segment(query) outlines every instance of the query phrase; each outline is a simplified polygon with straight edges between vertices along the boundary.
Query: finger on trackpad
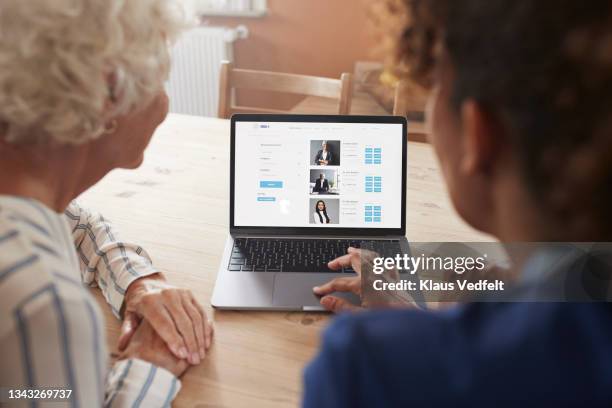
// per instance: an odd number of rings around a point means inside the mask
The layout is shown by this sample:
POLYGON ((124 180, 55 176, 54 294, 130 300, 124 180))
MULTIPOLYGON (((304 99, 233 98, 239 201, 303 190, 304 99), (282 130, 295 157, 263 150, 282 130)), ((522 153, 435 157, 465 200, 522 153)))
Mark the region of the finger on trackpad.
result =
POLYGON ((329 295, 336 297, 344 299, 356 306, 360 306, 361 304, 361 300, 359 296, 351 292, 334 292, 329 295))
MULTIPOLYGON (((301 307, 305 306, 320 309, 320 298, 313 293, 313 287, 321 285, 333 279, 338 277, 338 274, 330 273, 281 273, 276 275, 273 294, 273 305, 285 307, 301 307)), ((360 305, 359 297, 350 293, 342 293, 338 292, 333 295, 341 297, 355 304, 360 305)))

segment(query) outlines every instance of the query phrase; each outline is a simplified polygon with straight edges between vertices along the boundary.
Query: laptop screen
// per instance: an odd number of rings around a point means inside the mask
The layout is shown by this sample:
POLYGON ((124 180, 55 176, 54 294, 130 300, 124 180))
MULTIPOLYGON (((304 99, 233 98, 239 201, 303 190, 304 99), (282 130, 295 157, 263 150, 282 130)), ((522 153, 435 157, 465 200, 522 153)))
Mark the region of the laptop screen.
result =
POLYGON ((383 229, 398 229, 402 227, 402 169, 404 132, 402 123, 368 123, 235 121, 234 180, 234 227, 291 227, 383 229))

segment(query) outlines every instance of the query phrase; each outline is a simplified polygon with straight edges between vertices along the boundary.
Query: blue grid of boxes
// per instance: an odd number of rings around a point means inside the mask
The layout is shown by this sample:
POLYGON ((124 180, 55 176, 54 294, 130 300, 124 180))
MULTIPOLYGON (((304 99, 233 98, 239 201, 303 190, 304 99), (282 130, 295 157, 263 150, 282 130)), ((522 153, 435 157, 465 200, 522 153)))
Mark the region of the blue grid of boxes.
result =
POLYGON ((381 193, 382 191, 382 177, 380 176, 366 176, 365 179, 365 192, 368 193, 381 193))
POLYGON ((379 205, 366 205, 365 208, 365 222, 368 223, 379 223, 381 222, 382 212, 382 207, 379 205))
POLYGON ((378 147, 366 147, 365 150, 365 163, 366 165, 370 164, 378 164, 378 165, 382 163, 382 148, 378 147))

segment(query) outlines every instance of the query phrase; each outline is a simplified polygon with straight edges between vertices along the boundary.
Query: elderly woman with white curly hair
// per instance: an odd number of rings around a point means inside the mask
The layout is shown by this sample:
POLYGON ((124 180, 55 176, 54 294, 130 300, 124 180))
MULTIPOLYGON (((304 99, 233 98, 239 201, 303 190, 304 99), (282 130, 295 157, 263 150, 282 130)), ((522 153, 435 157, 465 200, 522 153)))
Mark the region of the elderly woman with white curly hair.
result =
POLYGON ((48 388, 71 390, 69 401, 71 406, 167 406, 181 387, 177 378, 191 365, 200 363, 210 345, 213 327, 191 292, 167 284, 141 247, 120 241, 110 225, 103 217, 90 213, 72 201, 114 168, 137 168, 142 161, 144 151, 154 131, 167 115, 167 97, 162 87, 169 70, 168 45, 185 25, 178 8, 168 0, 2 0, 0 7, 0 307, 2 322, 0 330, 0 386, 13 390, 48 388), (119 359, 107 373, 103 317, 84 284, 99 286, 115 315, 123 319, 119 359))

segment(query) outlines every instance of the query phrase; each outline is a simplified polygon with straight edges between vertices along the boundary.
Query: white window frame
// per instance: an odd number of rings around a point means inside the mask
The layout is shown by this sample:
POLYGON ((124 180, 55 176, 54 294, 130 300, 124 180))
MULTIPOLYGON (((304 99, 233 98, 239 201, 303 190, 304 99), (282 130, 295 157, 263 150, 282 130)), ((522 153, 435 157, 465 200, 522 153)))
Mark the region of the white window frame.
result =
POLYGON ((233 10, 229 8, 225 9, 221 8, 211 8, 206 5, 207 1, 205 0, 192 0, 197 14, 207 17, 210 16, 233 17, 264 17, 267 13, 267 0, 251 0, 251 7, 247 10, 233 10))

